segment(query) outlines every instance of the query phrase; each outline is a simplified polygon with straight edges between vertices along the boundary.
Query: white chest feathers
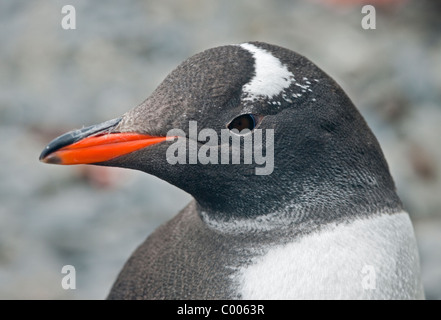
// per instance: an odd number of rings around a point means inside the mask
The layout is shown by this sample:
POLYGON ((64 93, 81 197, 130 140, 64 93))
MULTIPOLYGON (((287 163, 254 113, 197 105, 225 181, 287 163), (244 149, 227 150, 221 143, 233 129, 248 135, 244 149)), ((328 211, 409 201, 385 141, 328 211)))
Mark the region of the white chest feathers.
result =
POLYGON ((419 259, 412 224, 406 212, 391 215, 382 215, 367 219, 360 219, 348 224, 333 225, 288 244, 270 248, 266 254, 255 259, 252 264, 238 270, 236 277, 239 292, 243 299, 410 299, 425 298, 420 281, 419 259))

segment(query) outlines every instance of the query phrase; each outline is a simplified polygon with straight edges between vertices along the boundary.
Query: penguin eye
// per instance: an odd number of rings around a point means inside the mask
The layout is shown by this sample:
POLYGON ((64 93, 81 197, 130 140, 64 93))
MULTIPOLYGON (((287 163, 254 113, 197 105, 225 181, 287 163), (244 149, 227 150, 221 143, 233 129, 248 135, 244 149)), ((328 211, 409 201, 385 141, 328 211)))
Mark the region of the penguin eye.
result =
POLYGON ((232 120, 227 126, 229 130, 236 129, 240 132, 244 129, 249 129, 250 131, 254 129, 255 128, 257 123, 256 118, 254 115, 250 114, 244 114, 232 120))

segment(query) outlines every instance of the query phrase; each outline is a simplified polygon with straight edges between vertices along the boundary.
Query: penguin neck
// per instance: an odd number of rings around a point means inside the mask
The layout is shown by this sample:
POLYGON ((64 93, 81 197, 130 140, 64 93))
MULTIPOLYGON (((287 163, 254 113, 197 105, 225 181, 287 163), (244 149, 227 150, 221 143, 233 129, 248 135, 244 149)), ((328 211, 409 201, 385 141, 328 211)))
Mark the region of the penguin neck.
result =
POLYGON ((318 183, 299 183, 270 185, 267 190, 249 190, 245 192, 236 191, 231 194, 229 199, 224 199, 213 197, 209 200, 196 196, 197 207, 198 213, 204 222, 209 226, 222 231, 267 231, 284 228, 293 228, 302 229, 306 224, 309 228, 315 225, 319 226, 325 223, 344 221, 387 213, 391 214, 402 210, 402 203, 393 188, 383 188, 374 181, 351 183, 339 184, 337 176, 335 181, 331 185, 328 179, 318 183))

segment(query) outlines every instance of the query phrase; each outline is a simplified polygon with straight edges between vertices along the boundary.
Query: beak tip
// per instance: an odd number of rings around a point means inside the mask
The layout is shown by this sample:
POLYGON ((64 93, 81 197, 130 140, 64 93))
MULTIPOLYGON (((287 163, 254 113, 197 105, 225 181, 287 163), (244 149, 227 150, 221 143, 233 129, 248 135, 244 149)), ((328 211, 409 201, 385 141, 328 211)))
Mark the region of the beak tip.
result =
POLYGON ((62 156, 57 151, 65 147, 73 144, 97 133, 105 131, 106 132, 115 127, 123 118, 116 118, 99 124, 68 132, 56 138, 49 143, 44 149, 41 153, 39 157, 39 161, 46 163, 53 164, 79 164, 79 162, 70 163, 70 161, 64 161, 62 156))
POLYGON ((57 153, 48 153, 47 148, 40 154, 39 159, 40 162, 51 164, 60 164, 62 163, 62 159, 55 154, 57 153))
POLYGON ((48 148, 49 150, 48 145, 41 153, 39 157, 39 161, 45 162, 44 159, 49 155, 48 150, 48 148))

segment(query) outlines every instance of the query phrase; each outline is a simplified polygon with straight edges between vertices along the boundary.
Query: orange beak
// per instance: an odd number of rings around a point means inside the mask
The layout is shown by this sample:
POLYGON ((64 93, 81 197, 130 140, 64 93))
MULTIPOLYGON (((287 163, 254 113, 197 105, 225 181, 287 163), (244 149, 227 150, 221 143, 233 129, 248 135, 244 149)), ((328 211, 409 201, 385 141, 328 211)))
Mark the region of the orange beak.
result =
POLYGON ((122 120, 119 118, 101 124, 69 132, 53 140, 43 151, 40 156, 40 161, 47 163, 64 165, 81 164, 92 164, 107 161, 143 148, 155 144, 165 141, 168 137, 158 137, 135 133, 128 133, 112 132, 112 129, 122 120))

